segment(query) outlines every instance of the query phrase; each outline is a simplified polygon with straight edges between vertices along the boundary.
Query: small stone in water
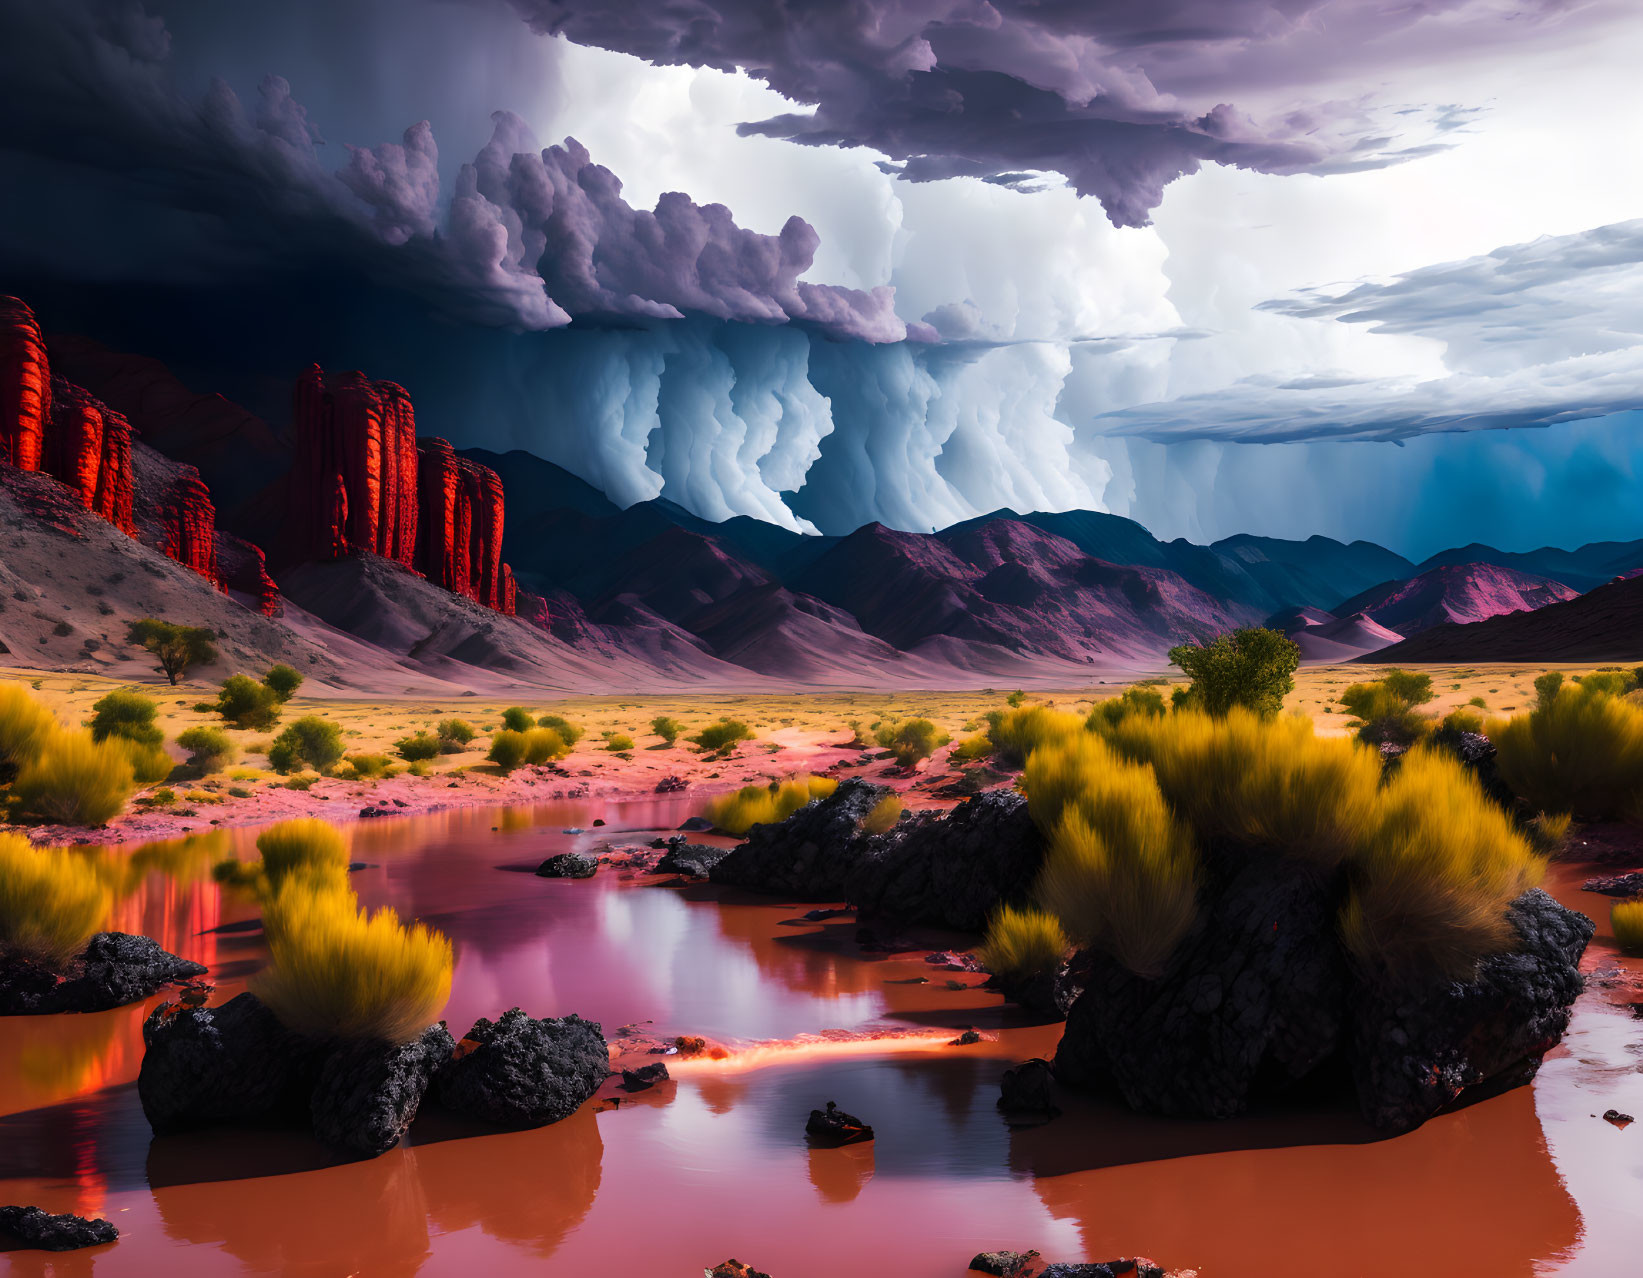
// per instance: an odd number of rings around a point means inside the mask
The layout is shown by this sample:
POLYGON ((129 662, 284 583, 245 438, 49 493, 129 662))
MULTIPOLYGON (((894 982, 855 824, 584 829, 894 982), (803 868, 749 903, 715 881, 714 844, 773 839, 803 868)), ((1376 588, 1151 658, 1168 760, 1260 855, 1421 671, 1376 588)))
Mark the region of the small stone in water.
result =
POLYGON ((1602 1115, 1603 1119, 1618 1128, 1623 1129, 1635 1121, 1633 1116, 1611 1108, 1602 1115))

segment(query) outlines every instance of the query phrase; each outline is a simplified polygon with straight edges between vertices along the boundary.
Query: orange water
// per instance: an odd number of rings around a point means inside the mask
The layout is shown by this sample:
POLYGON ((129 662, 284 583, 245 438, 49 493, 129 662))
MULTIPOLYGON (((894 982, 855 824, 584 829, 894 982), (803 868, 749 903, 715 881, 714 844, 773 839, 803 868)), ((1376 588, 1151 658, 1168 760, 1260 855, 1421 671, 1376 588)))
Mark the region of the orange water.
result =
MULTIPOLYGON (((546 807, 361 823, 353 836, 360 897, 430 920, 452 935, 458 958, 449 1017, 453 1030, 518 1003, 537 1016, 578 1012, 615 1030, 632 1022, 657 1035, 702 1034, 730 1049, 724 1060, 673 1061, 676 1083, 538 1131, 498 1134, 427 1112, 407 1144, 374 1161, 341 1162, 301 1134, 226 1132, 153 1139, 134 1093, 144 1006, 99 1015, 0 1019, 0 1200, 111 1218, 123 1231, 119 1243, 82 1254, 0 1253, 15 1274, 689 1275, 733 1255, 783 1278, 872 1273, 918 1278, 958 1275, 977 1250, 1030 1247, 1068 1261, 1140 1252, 1220 1278, 1427 1273, 1483 1278, 1559 1273, 1618 1278, 1643 1272, 1643 1123, 1621 1132, 1595 1116, 1612 1107, 1643 1116, 1643 1024, 1599 989, 1582 996, 1570 1034, 1534 1084, 1438 1118, 1405 1137, 1382 1139, 1343 1107, 1306 1107, 1224 1123, 1156 1121, 1081 1097, 1050 1125, 1012 1131, 994 1109, 1004 1063, 1053 1051, 1060 1028, 1033 1024, 980 989, 951 990, 919 952, 890 959, 858 949, 851 918, 803 923, 805 908, 601 873, 591 881, 549 881, 509 869, 631 829, 675 826, 691 810, 683 801, 546 807), (810 1152, 801 1136, 807 1111, 831 1098, 876 1126, 872 1145, 810 1152), (945 1044, 970 1024, 988 1037, 973 1048, 945 1044), (603 815, 611 827, 574 837, 559 831, 603 815)), ((256 909, 173 867, 149 875, 117 922, 210 965, 221 997, 233 995, 263 959, 259 934, 232 928, 256 909)), ((1578 892, 1582 870, 1563 869, 1552 886, 1561 899, 1606 920, 1606 900, 1578 892)), ((1612 956, 1605 921, 1586 966, 1612 956)), ((235 832, 228 845, 245 851, 255 833, 235 832)))

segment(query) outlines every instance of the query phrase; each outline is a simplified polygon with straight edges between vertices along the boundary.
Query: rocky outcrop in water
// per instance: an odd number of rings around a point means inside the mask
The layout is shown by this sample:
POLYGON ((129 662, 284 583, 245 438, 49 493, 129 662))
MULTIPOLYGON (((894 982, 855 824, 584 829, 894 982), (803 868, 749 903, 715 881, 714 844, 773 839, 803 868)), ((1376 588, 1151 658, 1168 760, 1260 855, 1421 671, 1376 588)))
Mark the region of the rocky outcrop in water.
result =
POLYGON ((879 916, 967 931, 981 931, 1002 903, 1025 899, 1045 857, 1042 838, 1028 815, 1025 797, 1012 790, 994 790, 972 797, 946 815, 924 812, 884 837, 863 845, 861 858, 847 876, 845 898, 866 917, 879 916))
POLYGON ((460 1113, 506 1127, 535 1127, 557 1122, 572 1113, 592 1095, 610 1073, 608 1048, 598 1024, 573 1015, 562 1018, 533 1019, 516 1007, 494 1022, 482 1017, 462 1040, 455 1054, 437 1074, 437 1093, 441 1104, 460 1113))
POLYGON ((828 1101, 824 1109, 811 1111, 805 1130, 808 1141, 817 1147, 832 1148, 874 1140, 874 1128, 839 1108, 834 1101, 828 1101))
POLYGON ((37 1206, 0 1206, 0 1239, 9 1236, 18 1240, 26 1247, 52 1251, 66 1251, 107 1244, 117 1240, 119 1232, 111 1222, 100 1218, 88 1218, 70 1214, 50 1214, 37 1206))
POLYGON ((349 1044, 331 1052, 322 1065, 309 1103, 315 1137, 323 1142, 370 1157, 384 1153, 398 1143, 408 1129, 438 1068, 450 1060, 456 1045, 443 1025, 434 1025, 409 1043, 393 1045, 369 1042, 349 1044))
POLYGON ((807 804, 782 822, 754 827, 744 842, 710 869, 710 881, 809 899, 843 899, 847 884, 867 854, 871 836, 862 833, 861 824, 879 800, 892 791, 854 777, 841 783, 833 795, 807 804))
POLYGON ((597 858, 583 854, 568 852, 558 854, 543 861, 535 872, 538 877, 583 879, 593 877, 600 865, 597 858))
POLYGON ((675 836, 667 841, 667 850, 657 863, 654 870, 658 873, 675 874, 693 878, 708 878, 715 866, 729 856, 732 850, 705 844, 688 842, 681 836, 675 836))
POLYGON ((61 971, 19 958, 0 959, 0 1015, 22 1015, 67 1012, 101 1012, 150 997, 167 984, 205 975, 206 967, 167 952, 149 937, 113 932, 94 935, 80 955, 61 971))

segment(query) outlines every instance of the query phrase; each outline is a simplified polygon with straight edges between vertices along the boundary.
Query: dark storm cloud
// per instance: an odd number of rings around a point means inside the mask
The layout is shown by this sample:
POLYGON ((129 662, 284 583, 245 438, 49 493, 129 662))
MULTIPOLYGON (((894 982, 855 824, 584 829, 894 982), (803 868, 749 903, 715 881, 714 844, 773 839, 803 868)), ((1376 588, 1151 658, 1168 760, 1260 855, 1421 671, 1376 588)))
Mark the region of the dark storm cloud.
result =
MULTIPOLYGON (((807 322, 835 335, 890 342, 905 337, 888 288, 868 292, 800 283, 818 247, 815 230, 796 216, 774 237, 738 228, 729 209, 668 193, 651 213, 623 202, 620 182, 573 140, 543 151, 516 117, 498 112, 490 142, 458 173, 448 203, 442 196, 437 143, 427 121, 411 125, 400 142, 345 147, 339 169, 322 162, 322 133, 279 75, 265 76, 252 110, 220 79, 191 99, 172 81, 170 38, 163 23, 127 0, 76 0, 47 6, 26 0, 0 0, 0 114, 9 124, 0 148, 93 174, 104 191, 114 179, 134 209, 160 206, 219 219, 256 264, 324 261, 422 293, 458 316, 484 323, 539 329, 567 324, 576 315, 673 319, 691 312, 755 323, 807 322)), ((122 211, 109 208, 110 235, 118 235, 122 211)))
POLYGON ((810 144, 871 147, 892 157, 911 181, 967 176, 1013 184, 1032 181, 1032 170, 1059 172, 1082 194, 1098 196, 1115 225, 1145 225, 1168 183, 1209 161, 1274 173, 1358 171, 1427 155, 1470 117, 1466 107, 1370 108, 1354 86, 1402 67, 1473 55, 1499 42, 1550 39, 1560 25, 1597 21, 1621 11, 1614 0, 1023 0, 815 0, 804 5, 753 0, 508 0, 536 30, 663 63, 746 71, 812 111, 747 122, 742 129, 810 144), (1387 129, 1415 123, 1430 139, 1408 143, 1387 129))

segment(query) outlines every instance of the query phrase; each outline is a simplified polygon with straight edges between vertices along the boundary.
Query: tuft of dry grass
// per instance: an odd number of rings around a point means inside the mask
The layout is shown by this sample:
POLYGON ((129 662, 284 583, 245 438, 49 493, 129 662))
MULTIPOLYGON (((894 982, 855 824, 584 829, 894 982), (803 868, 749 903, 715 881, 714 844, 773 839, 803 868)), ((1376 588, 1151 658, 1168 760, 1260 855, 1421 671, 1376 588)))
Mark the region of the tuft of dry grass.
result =
POLYGON ((35 760, 59 729, 56 719, 46 707, 34 699, 22 685, 8 682, 0 685, 0 773, 19 769, 35 760))
POLYGON ((82 826, 101 826, 122 811, 135 788, 134 771, 121 739, 96 742, 84 731, 58 731, 47 740, 34 759, 21 769, 11 790, 23 813, 49 821, 82 826))
POLYGON ((435 1021, 448 1001, 454 962, 449 939, 422 924, 403 926, 394 910, 386 906, 367 916, 345 888, 318 888, 298 882, 286 882, 271 901, 265 915, 270 957, 269 967, 252 983, 254 991, 292 1031, 324 1038, 402 1042, 413 1039, 435 1021))
POLYGON ((1496 763, 1503 782, 1534 809, 1551 812, 1570 812, 1581 818, 1643 821, 1643 707, 1615 693, 1608 683, 1589 675, 1584 681, 1546 689, 1538 706, 1528 714, 1491 722, 1485 730, 1497 749, 1496 763))
POLYGON ((810 776, 802 774, 767 786, 748 786, 730 794, 717 797, 709 802, 705 815, 718 828, 739 838, 755 825, 778 823, 814 799, 830 795, 837 789, 837 782, 831 778, 810 776))
POLYGON ((1458 979, 1466 977, 1480 958, 1510 947, 1513 934, 1505 909, 1512 900, 1541 881, 1545 863, 1514 828, 1508 815, 1488 799, 1462 764, 1446 753, 1424 746, 1407 753, 1382 793, 1372 825, 1366 831, 1352 860, 1353 886, 1341 916, 1341 932, 1348 949, 1360 962, 1405 973, 1435 969, 1458 979))
POLYGON ((899 795, 889 794, 878 800, 873 807, 861 821, 861 829, 867 834, 883 834, 894 828, 901 818, 904 808, 903 802, 899 795))
POLYGON ((1619 947, 1629 953, 1643 952, 1643 899, 1615 902, 1611 907, 1611 927, 1619 947))
POLYGON ((25 957, 60 969, 79 954, 91 936, 101 929, 111 907, 111 893, 95 863, 62 850, 34 848, 23 835, 0 832, 0 953, 25 957))
POLYGON ((1006 767, 1021 767, 1035 748, 1042 743, 1065 738, 1085 726, 1080 716, 1035 705, 1006 710, 994 710, 987 714, 988 736, 993 743, 997 759, 1006 767))
POLYGON ((978 958, 989 971, 1005 976, 1030 977, 1052 972, 1058 967, 1071 945, 1058 917, 1044 910, 1030 907, 1020 908, 1005 904, 990 921, 984 941, 978 951, 978 958))

